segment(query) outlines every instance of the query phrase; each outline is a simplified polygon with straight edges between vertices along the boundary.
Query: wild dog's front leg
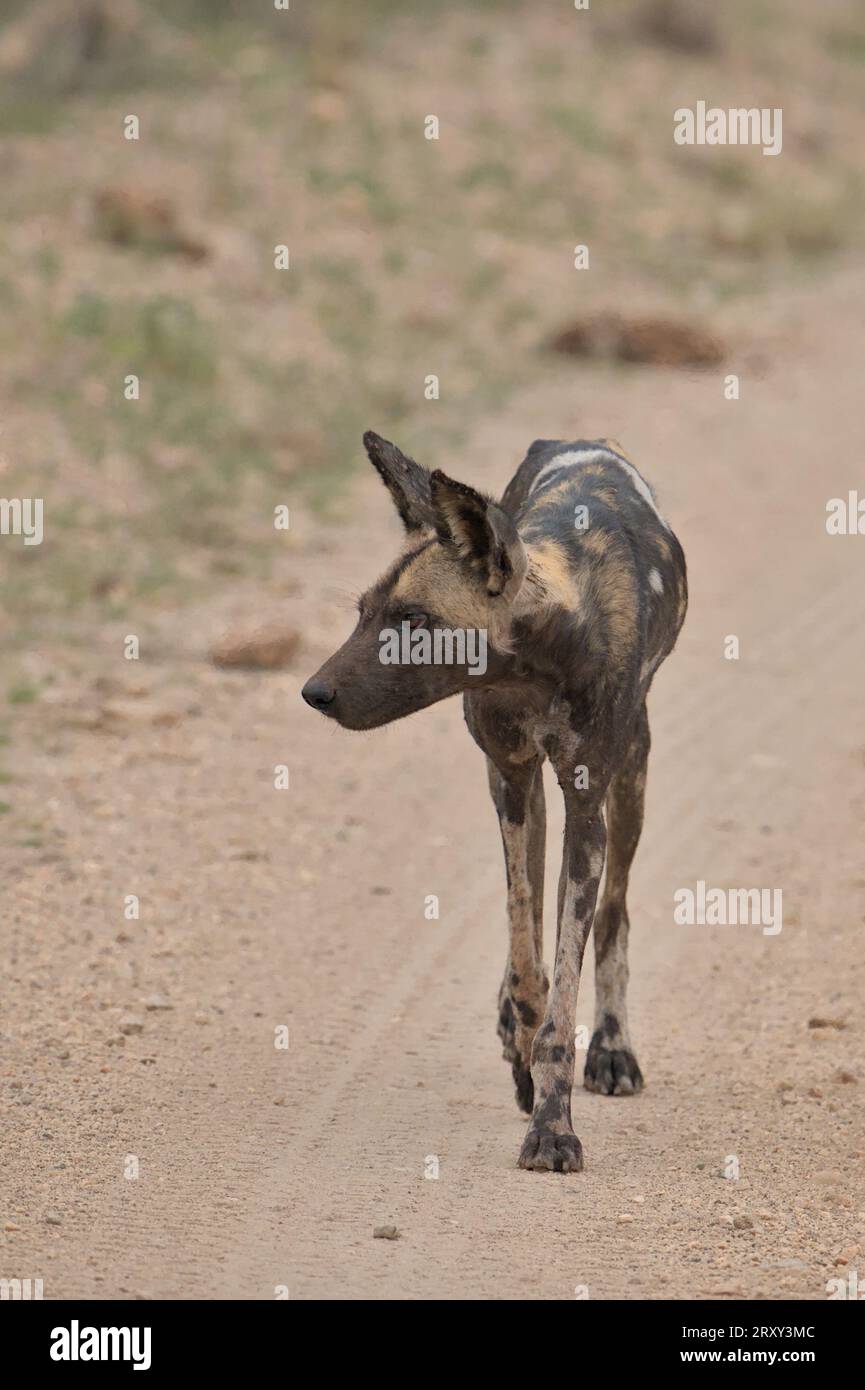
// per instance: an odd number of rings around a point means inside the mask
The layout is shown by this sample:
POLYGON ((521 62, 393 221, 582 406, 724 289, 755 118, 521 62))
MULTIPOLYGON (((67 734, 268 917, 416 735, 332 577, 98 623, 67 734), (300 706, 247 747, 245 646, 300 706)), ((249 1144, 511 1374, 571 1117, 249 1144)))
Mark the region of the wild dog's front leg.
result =
POLYGON ((599 810, 586 815, 569 796, 566 802, 565 842, 559 900, 559 924, 554 975, 542 1024, 535 1037, 532 1050, 531 1071, 534 1089, 534 1112, 518 1161, 521 1168, 568 1172, 582 1169, 582 1150, 571 1124, 571 1098, 575 1060, 575 1020, 581 965, 594 911, 605 851, 605 826, 599 810))
POLYGON ((543 886, 545 829, 545 806, 540 762, 501 771, 488 759, 490 787, 499 817, 506 866, 509 931, 509 951, 499 998, 498 1032, 502 1041, 504 1058, 511 1063, 518 1104, 527 1113, 532 1113, 533 1093, 530 1065, 532 1041, 540 1023, 546 1002, 547 982, 542 963, 543 886))

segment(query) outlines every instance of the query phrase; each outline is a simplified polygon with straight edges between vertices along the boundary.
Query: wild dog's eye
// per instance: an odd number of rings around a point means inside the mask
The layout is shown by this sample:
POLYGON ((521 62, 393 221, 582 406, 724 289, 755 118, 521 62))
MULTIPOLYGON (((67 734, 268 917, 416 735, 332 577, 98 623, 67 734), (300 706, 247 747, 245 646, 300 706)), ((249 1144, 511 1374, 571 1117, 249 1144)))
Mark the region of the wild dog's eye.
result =
POLYGON ((429 621, 429 616, 425 613, 418 611, 410 611, 403 614, 402 620, 408 622, 412 629, 423 628, 429 621))

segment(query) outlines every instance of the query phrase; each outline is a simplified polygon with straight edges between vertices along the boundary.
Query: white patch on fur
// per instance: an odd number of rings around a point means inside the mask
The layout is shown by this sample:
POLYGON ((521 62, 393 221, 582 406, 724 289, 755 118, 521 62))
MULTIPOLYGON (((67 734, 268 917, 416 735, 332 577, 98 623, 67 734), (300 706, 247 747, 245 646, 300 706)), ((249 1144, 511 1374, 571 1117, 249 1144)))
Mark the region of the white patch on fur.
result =
POLYGON ((641 685, 650 676, 651 676, 660 664, 661 660, 659 655, 645 661, 641 667, 640 676, 641 685))
POLYGON ((511 890, 513 898, 524 904, 528 910, 531 906, 532 892, 531 885, 526 868, 526 833, 524 825, 511 822, 503 816, 500 821, 501 830, 506 850, 511 880, 511 890))
POLYGON ((543 486, 547 485, 562 468, 557 461, 553 461, 542 468, 537 475, 532 484, 529 490, 530 494, 538 490, 543 481, 543 486))
POLYGON ((613 460, 627 473, 637 492, 652 509, 665 529, 670 530, 669 525, 660 513, 649 485, 630 461, 608 448, 597 447, 583 450, 567 450, 557 455, 540 469, 529 490, 529 495, 534 494, 541 486, 546 487, 556 472, 565 467, 601 460, 613 460))
POLYGON ((615 460, 623 470, 627 472, 637 492, 654 512, 665 529, 669 531, 670 527, 661 514, 658 508, 648 483, 643 478, 633 464, 618 455, 611 452, 606 456, 615 460))
POLYGON ((592 878, 598 878, 603 868, 604 856, 599 852, 595 851, 589 854, 589 876, 592 878))
POLYGON ((529 490, 530 495, 536 492, 540 486, 545 486, 552 481, 553 475, 563 468, 610 457, 609 451, 599 448, 583 450, 568 450, 558 454, 540 469, 529 490))
POLYGON ((663 580, 657 568, 652 568, 649 572, 649 582, 652 589, 659 594, 663 593, 663 580))

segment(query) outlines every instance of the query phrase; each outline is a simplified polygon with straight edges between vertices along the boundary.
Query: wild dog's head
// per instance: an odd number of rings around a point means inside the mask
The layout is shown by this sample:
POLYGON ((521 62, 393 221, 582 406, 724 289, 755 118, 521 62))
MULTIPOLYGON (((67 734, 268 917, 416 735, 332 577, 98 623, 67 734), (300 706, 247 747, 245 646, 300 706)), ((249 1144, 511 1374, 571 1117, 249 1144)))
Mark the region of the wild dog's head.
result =
POLYGON ((389 490, 406 531, 405 547, 381 579, 360 598, 358 625, 346 642, 303 687, 302 696, 310 705, 350 729, 370 729, 384 725, 453 694, 485 684, 508 666, 513 605, 526 573, 527 556, 512 520, 492 499, 438 471, 429 472, 375 433, 364 434, 366 452, 389 490))

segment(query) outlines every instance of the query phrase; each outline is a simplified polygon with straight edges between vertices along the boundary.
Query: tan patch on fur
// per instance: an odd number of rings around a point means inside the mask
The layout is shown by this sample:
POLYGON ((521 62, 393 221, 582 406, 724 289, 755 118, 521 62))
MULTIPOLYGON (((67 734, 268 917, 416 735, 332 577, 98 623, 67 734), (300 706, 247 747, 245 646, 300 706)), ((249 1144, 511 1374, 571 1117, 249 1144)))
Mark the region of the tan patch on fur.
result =
POLYGON ((547 509, 556 509, 566 503, 567 495, 570 491, 578 495, 579 504, 588 506, 590 513, 592 499, 596 498, 615 510, 620 505, 621 495, 610 482, 610 462, 597 462, 573 468, 570 474, 532 498, 532 515, 547 509), (587 494, 585 489, 587 479, 593 485, 587 494))
POLYGON ((572 489, 577 481, 572 475, 562 479, 552 486, 532 497, 532 513, 560 505, 563 499, 563 495, 570 489, 572 489))
POLYGON ((432 546, 417 556, 400 575, 392 591, 393 597, 410 606, 438 615, 452 628, 486 630, 489 643, 498 651, 510 651, 510 628, 512 609, 505 598, 491 598, 487 595, 481 578, 457 562, 440 546, 432 546))
POLYGON ((597 559, 606 558, 611 548, 611 541, 610 534, 602 529, 596 528, 590 528, 580 536, 580 550, 583 555, 589 555, 597 559))
POLYGON ((529 562, 528 572, 521 592, 516 601, 516 608, 522 615, 528 608, 556 605, 573 612, 579 611, 582 606, 582 596, 579 584, 568 555, 555 541, 548 539, 527 547, 529 562))
POLYGON ((599 499, 609 507, 615 509, 618 505, 620 500, 620 496, 613 487, 601 487, 593 490, 590 497, 599 499))
POLYGON ((444 491, 437 496, 439 509, 454 539, 454 543, 461 558, 471 561, 471 549, 465 537, 462 510, 465 505, 465 500, 448 492, 444 491))
POLYGON ((632 576, 616 564, 607 567, 600 579, 597 588, 608 621, 612 647, 611 654, 613 661, 623 665, 632 650, 636 639, 636 596, 632 576))
POLYGON ((579 464, 579 472, 581 479, 596 477, 606 477, 608 472, 608 463, 595 461, 585 464, 579 464))
POLYGON ((603 446, 611 449, 629 462, 633 462, 618 441, 610 438, 606 438, 601 441, 603 446))
POLYGON ((633 575, 622 564, 615 539, 610 533, 598 528, 589 530, 580 538, 580 552, 588 567, 588 579, 608 622, 612 649, 610 655, 615 664, 623 664, 633 647, 636 637, 636 618, 637 600, 633 575))
POLYGON ((671 548, 667 537, 660 532, 653 538, 657 549, 663 558, 667 560, 671 559, 671 548))

